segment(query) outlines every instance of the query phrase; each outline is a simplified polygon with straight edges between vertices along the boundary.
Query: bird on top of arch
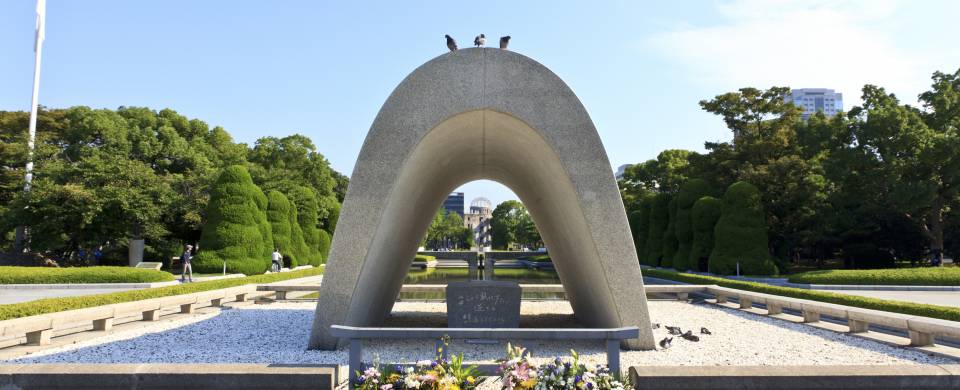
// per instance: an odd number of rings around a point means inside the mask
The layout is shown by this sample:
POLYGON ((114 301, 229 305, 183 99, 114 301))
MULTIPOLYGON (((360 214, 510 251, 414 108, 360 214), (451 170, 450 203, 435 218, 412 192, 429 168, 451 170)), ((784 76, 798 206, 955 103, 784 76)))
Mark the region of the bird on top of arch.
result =
MULTIPOLYGON (((445 36, 446 40, 446 44, 449 50, 452 51, 458 50, 457 42, 448 34, 445 36)), ((486 39, 485 35, 481 33, 481 34, 475 37, 474 42, 475 47, 483 47, 486 43, 486 39)), ((507 50, 511 36, 507 35, 500 38, 499 44, 499 48, 502 49, 507 50)))

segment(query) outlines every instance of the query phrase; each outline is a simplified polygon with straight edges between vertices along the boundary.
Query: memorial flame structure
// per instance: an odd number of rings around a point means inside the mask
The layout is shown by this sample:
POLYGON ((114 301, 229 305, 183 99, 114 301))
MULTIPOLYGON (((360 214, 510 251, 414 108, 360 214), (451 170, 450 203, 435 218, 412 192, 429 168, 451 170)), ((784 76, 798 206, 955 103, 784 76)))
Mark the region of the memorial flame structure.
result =
POLYGON ((588 327, 639 326, 641 337, 625 342, 629 349, 655 349, 639 264, 620 195, 604 147, 587 112, 572 90, 550 70, 528 57, 510 51, 488 48, 473 48, 446 53, 420 66, 402 81, 381 108, 365 140, 351 178, 322 283, 309 345, 313 349, 335 349, 339 341, 328 333, 330 325, 377 326, 389 315, 423 235, 442 200, 460 184, 481 179, 495 180, 512 189, 529 210, 548 249, 578 321, 588 327))

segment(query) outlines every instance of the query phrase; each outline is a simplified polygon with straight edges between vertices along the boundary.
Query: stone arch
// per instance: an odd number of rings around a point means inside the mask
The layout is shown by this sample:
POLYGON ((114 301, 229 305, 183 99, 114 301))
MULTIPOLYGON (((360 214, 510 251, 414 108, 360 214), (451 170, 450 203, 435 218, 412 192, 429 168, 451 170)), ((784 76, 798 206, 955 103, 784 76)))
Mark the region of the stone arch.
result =
POLYGON ((481 48, 460 50, 442 55, 417 68, 393 92, 376 117, 361 150, 342 209, 320 293, 309 347, 331 349, 339 342, 328 334, 330 324, 365 326, 379 324, 389 314, 421 238, 443 198, 461 184, 482 178, 497 181, 512 189, 529 209, 550 252, 577 318, 589 327, 640 326, 641 338, 627 342, 628 348, 653 349, 654 345, 639 264, 620 196, 609 162, 594 125, 579 100, 560 78, 530 58, 505 50, 481 48))

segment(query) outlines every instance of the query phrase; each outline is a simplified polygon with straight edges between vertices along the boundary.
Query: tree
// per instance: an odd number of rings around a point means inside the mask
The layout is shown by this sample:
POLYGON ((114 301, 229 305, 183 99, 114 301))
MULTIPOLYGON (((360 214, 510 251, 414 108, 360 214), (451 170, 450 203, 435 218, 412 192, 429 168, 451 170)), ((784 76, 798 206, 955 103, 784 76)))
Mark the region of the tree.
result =
POLYGON ((519 210, 523 209, 523 205, 519 201, 513 200, 509 200, 501 203, 496 206, 492 213, 491 220, 491 235, 493 248, 501 250, 507 249, 511 243, 515 243, 518 241, 516 236, 517 228, 519 222, 519 210))
POLYGON ((705 181, 701 179, 691 179, 682 185, 676 197, 677 204, 676 219, 674 226, 675 235, 678 243, 677 250, 673 257, 673 267, 678 270, 684 271, 697 268, 697 263, 690 261, 690 255, 693 239, 693 229, 692 210, 695 202, 704 196, 710 195, 712 191, 709 184, 705 181))
POLYGON ((318 235, 319 237, 319 242, 318 247, 321 257, 321 263, 325 263, 328 259, 331 246, 331 235, 324 230, 320 230, 318 235))
POLYGON ((198 272, 219 272, 225 262, 228 271, 251 275, 264 273, 270 265, 273 239, 270 224, 267 220, 267 198, 253 182, 246 168, 238 165, 225 168, 211 189, 211 198, 206 211, 207 221, 202 231, 199 252, 192 263, 198 272))
POLYGON ((671 267, 675 266, 673 262, 678 249, 679 243, 676 235, 677 215, 677 196, 672 196, 668 205, 668 222, 663 234, 662 242, 663 241, 662 249, 663 259, 660 264, 665 267, 671 267))
POLYGON ((715 241, 709 260, 709 269, 712 273, 727 275, 736 273, 738 264, 740 273, 744 275, 777 275, 777 267, 770 258, 765 224, 759 190, 751 184, 744 182, 737 182, 730 186, 724 195, 721 216, 714 229, 715 241))
POLYGON ((528 248, 539 248, 543 246, 543 242, 538 230, 532 217, 524 206, 518 213, 518 222, 515 228, 516 229, 515 236, 518 244, 528 248))
POLYGON ((667 194, 660 193, 654 196, 650 202, 649 230, 645 246, 646 254, 644 257, 646 260, 645 264, 655 266, 661 266, 663 262, 663 251, 664 241, 663 237, 669 222, 669 204, 671 197, 667 194))
POLYGON ((722 202, 718 199, 711 196, 704 196, 695 202, 691 212, 692 240, 690 247, 690 252, 688 258, 688 262, 695 270, 703 272, 708 271, 708 264, 709 258, 714 247, 714 230, 717 222, 721 216, 722 202))

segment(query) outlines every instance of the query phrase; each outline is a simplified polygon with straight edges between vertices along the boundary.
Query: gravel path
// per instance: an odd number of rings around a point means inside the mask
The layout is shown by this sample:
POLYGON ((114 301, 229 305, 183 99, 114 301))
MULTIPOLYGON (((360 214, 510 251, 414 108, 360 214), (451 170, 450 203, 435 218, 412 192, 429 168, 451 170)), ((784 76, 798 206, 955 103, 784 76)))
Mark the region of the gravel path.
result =
MULTIPOLYGON (((42 351, 30 356, 9 362, 24 363, 49 363, 66 362, 89 363, 261 363, 346 364, 346 351, 306 351, 305 347, 313 317, 314 303, 276 303, 268 305, 252 305, 211 314, 202 314, 137 330, 119 331, 103 337, 42 351)), ((667 301, 651 301, 649 305, 653 322, 698 330, 702 326, 709 328, 714 335, 703 335, 697 344, 675 337, 671 348, 657 351, 631 351, 622 353, 622 366, 643 365, 830 365, 885 364, 943 364, 955 361, 811 327, 710 305, 667 301)), ((430 340, 397 340, 366 343, 365 361, 378 356, 383 362, 410 362, 432 358, 434 342, 430 340)), ((523 301, 523 326, 575 326, 570 305, 565 301, 523 301)), ((390 326, 444 326, 444 303, 398 302, 390 326)), ((537 357, 545 360, 557 355, 568 355, 571 348, 579 351, 582 360, 592 363, 606 363, 603 346, 596 342, 529 342, 524 345, 537 357)), ((503 356, 504 345, 478 345, 455 342, 450 348, 454 353, 463 352, 467 361, 488 363, 503 356)), ((662 327, 653 331, 658 341, 668 335, 662 327)))

